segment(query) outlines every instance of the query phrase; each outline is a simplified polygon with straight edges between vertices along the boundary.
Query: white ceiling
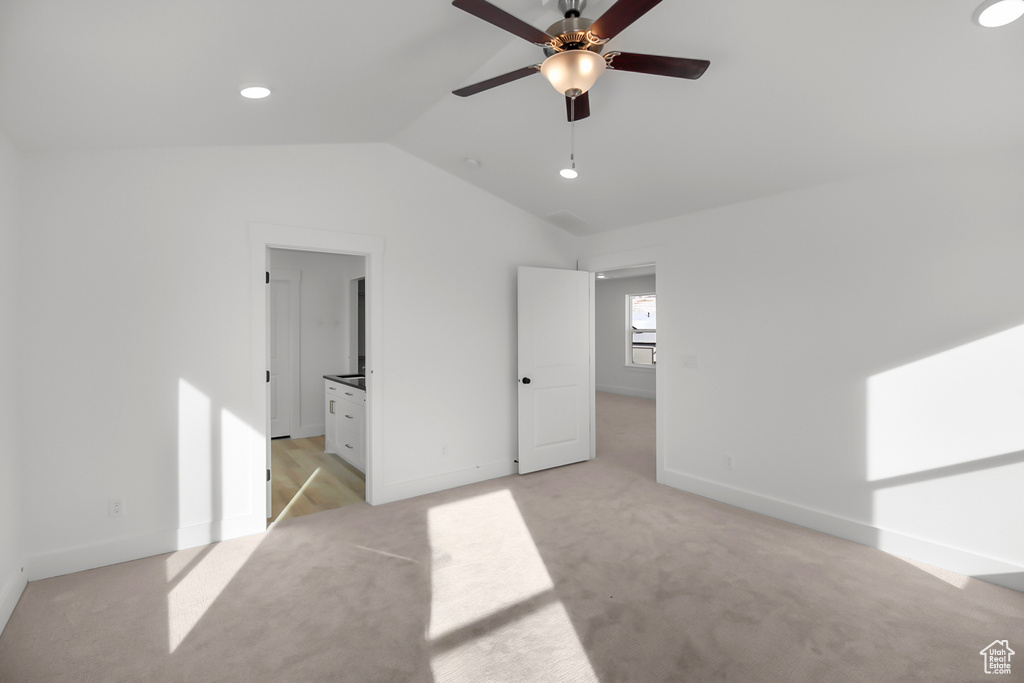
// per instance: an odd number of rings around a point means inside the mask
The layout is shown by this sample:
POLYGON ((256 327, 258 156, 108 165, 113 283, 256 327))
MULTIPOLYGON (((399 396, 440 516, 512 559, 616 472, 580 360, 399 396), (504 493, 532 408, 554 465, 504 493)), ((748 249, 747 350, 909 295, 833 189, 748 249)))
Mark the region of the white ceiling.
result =
MULTIPOLYGON (((623 72, 604 74, 590 94, 593 115, 575 127, 579 179, 567 182, 556 174, 568 159, 569 135, 562 98, 538 74, 465 99, 449 94, 453 89, 542 60, 540 49, 451 6, 447 0, 420 0, 395 3, 311 0, 0 0, 0 128, 22 150, 388 142, 577 235, 598 232, 960 153, 1024 144, 1024 22, 986 31, 970 21, 976 0, 665 0, 608 44, 610 49, 711 60, 706 76, 696 82, 623 72), (239 85, 266 82, 275 92, 267 101, 242 100, 239 85), (463 163, 468 156, 483 162, 476 170, 463 163)), ((494 0, 496 5, 542 29, 560 18, 555 0, 494 0)), ((596 19, 612 0, 595 0, 583 14, 596 19)))

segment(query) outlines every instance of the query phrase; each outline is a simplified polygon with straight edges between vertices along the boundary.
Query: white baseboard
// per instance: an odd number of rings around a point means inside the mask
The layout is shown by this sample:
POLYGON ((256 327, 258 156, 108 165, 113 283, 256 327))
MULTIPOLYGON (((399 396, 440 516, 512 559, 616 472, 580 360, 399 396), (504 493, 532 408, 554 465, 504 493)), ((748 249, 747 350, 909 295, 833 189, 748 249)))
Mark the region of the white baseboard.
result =
POLYGON ((628 396, 653 400, 656 399, 656 392, 652 391, 606 385, 596 385, 596 391, 601 392, 628 396))
POLYGON ((373 502, 374 505, 397 501, 513 474, 517 472, 514 462, 506 459, 483 464, 475 467, 431 476, 423 478, 387 484, 381 487, 377 497, 373 502))
POLYGON ((0 589, 0 633, 2 633, 8 622, 27 584, 27 578, 25 572, 21 567, 16 567, 10 576, 6 577, 0 589))
POLYGON ((1024 567, 894 531, 882 529, 871 525, 725 485, 669 470, 657 473, 659 483, 847 540, 878 549, 885 552, 988 581, 1024 593, 1024 567))
POLYGON ((294 439, 301 438, 307 438, 315 436, 323 436, 325 433, 325 427, 324 423, 319 423, 317 424, 303 425, 292 431, 290 437, 294 439))
POLYGON ((215 524, 203 524, 172 530, 168 530, 86 546, 66 549, 32 557, 26 564, 26 572, 29 580, 33 581, 125 562, 261 532, 266 526, 254 527, 250 516, 227 519, 215 524))

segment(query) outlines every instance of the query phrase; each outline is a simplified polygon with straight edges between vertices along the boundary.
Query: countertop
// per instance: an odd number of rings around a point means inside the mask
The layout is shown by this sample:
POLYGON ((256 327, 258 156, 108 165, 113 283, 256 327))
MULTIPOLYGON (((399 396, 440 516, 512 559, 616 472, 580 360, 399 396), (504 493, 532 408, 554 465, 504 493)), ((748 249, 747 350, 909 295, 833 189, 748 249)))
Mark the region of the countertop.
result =
POLYGON ((342 384, 365 391, 366 388, 364 375, 323 375, 324 379, 342 384))

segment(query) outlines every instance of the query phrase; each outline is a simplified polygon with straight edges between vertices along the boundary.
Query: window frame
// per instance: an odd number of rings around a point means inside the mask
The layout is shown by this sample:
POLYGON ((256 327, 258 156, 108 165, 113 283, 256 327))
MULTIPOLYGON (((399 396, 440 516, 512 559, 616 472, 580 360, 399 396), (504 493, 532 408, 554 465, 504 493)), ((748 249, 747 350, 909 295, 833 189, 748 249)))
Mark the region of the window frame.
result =
POLYGON ((632 316, 633 300, 640 297, 654 297, 656 306, 656 292, 638 292, 634 293, 626 293, 625 298, 625 368, 646 371, 656 371, 656 341, 652 354, 653 362, 650 364, 634 362, 633 357, 634 343, 633 338, 634 332, 657 332, 657 327, 651 328, 634 329, 632 316))

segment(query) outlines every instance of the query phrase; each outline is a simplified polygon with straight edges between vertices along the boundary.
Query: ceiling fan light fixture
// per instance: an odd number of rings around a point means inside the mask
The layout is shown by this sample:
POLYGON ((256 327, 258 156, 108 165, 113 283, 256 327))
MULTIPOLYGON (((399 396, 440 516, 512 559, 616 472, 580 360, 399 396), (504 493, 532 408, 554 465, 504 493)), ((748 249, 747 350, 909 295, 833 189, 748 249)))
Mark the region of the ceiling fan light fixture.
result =
POLYGON ((573 49, 555 53, 547 58, 542 64, 540 69, 542 73, 559 93, 569 95, 569 91, 577 91, 576 96, 587 92, 605 70, 606 64, 604 57, 595 52, 579 49, 573 49))
POLYGON ((977 9, 974 14, 974 20, 983 27, 992 28, 1004 26, 1024 16, 1024 0, 986 0, 977 9))

